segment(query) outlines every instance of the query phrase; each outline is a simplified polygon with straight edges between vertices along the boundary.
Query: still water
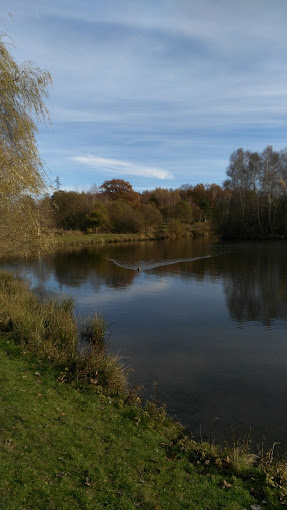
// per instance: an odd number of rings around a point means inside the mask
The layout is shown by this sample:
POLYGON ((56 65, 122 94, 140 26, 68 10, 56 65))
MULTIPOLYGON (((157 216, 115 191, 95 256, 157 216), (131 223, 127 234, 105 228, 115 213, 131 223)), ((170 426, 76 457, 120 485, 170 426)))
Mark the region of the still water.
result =
POLYGON ((219 441, 228 435, 232 426, 236 435, 241 437, 252 427, 254 441, 259 441, 265 433, 268 442, 280 441, 287 450, 287 339, 286 334, 287 312, 287 242, 225 243, 208 240, 179 239, 131 244, 111 244, 61 250, 48 256, 19 265, 5 265, 27 276, 33 286, 74 296, 76 313, 82 316, 101 311, 109 326, 111 348, 122 357, 125 365, 133 369, 130 378, 131 383, 139 382, 144 385, 146 395, 152 394, 152 382, 158 381, 161 402, 166 403, 169 413, 191 428, 196 438, 212 435, 219 441))

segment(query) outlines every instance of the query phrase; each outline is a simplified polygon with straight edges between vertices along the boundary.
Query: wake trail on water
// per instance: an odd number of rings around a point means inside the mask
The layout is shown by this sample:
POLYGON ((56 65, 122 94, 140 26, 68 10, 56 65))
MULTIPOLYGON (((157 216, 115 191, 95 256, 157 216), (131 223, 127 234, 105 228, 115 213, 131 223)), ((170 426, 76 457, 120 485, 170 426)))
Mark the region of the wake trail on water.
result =
MULTIPOLYGON (((179 259, 166 261, 164 262, 162 261, 158 263, 147 263, 145 264, 140 266, 140 270, 142 271, 146 271, 155 269, 160 268, 166 266, 173 265, 185 262, 191 262, 199 260, 206 259, 214 257, 214 255, 205 255, 207 256, 203 256, 188 258, 179 259)), ((107 258, 106 256, 106 259, 112 262, 117 266, 126 269, 135 271, 138 270, 139 265, 135 266, 133 265, 126 265, 122 264, 115 259, 107 258)))

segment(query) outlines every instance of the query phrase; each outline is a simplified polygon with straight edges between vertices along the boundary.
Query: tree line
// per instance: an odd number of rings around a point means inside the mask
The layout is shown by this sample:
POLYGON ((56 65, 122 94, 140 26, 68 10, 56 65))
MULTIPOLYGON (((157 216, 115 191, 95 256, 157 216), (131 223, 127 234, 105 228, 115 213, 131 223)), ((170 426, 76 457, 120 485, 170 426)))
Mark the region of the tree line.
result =
POLYGON ((274 237, 287 237, 287 150, 275 151, 270 145, 261 152, 253 152, 240 148, 231 154, 227 172, 227 178, 222 186, 215 184, 182 185, 179 189, 157 188, 139 193, 135 192, 130 183, 121 179, 114 179, 104 182, 99 188, 95 186, 85 193, 57 191, 50 199, 55 227, 65 229, 77 229, 89 231, 130 232, 138 232, 142 230, 156 229, 163 225, 167 225, 170 231, 183 233, 188 231, 193 224, 199 222, 208 222, 213 231, 225 238, 252 239, 274 237))
POLYGON ((224 193, 221 187, 214 184, 210 186, 201 184, 194 186, 185 185, 178 189, 157 188, 139 193, 134 191, 130 183, 122 179, 112 179, 103 183, 100 187, 93 186, 89 191, 80 193, 75 191, 56 191, 50 198, 46 199, 50 209, 50 221, 54 228, 66 230, 71 229, 93 232, 134 233, 144 231, 157 230, 164 227, 173 232, 185 233, 189 230, 191 225, 197 222, 210 222, 216 214, 216 200, 224 193))
MULTIPOLYGON (((136 233, 165 229, 172 233, 183 234, 188 233, 196 224, 205 223, 204 228, 208 229, 224 238, 251 239, 278 237, 287 237, 287 197, 286 192, 287 170, 287 150, 276 152, 271 146, 267 146, 261 153, 245 150, 241 148, 232 153, 227 170, 227 178, 223 185, 213 184, 198 184, 194 186, 186 184, 176 189, 159 187, 139 193, 135 191, 130 183, 122 179, 106 180, 99 188, 95 185, 85 192, 55 190, 52 196, 48 195, 34 203, 34 209, 38 211, 38 215, 51 231, 60 230, 78 230, 88 233, 136 233)), ((26 196, 25 200, 31 204, 34 199, 30 196, 26 196)))

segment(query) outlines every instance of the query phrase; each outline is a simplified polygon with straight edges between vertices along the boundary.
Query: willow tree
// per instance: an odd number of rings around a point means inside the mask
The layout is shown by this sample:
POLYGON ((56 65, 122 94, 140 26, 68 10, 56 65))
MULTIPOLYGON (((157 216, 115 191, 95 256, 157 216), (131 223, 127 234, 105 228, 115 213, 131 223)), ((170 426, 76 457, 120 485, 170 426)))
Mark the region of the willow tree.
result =
POLYGON ((3 34, 0 38, 0 256, 17 252, 33 252, 43 239, 43 228, 37 201, 45 187, 45 177, 44 164, 39 153, 36 140, 37 126, 38 121, 49 121, 49 113, 44 101, 48 96, 48 87, 52 82, 49 72, 43 71, 31 61, 18 64, 13 57, 10 50, 10 42, 3 34))

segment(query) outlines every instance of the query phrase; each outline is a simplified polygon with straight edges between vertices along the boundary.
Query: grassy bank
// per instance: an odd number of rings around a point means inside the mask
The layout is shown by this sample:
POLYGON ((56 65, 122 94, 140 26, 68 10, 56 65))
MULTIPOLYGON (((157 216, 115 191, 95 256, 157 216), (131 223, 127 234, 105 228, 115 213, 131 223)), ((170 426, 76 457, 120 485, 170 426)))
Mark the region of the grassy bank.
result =
POLYGON ((137 391, 127 389, 124 372, 119 361, 106 349, 104 324, 98 316, 77 328, 71 303, 66 300, 40 302, 25 285, 4 274, 0 276, 0 323, 2 331, 0 341, 0 506, 2 510, 22 509, 113 509, 219 509, 242 510, 256 504, 268 509, 282 509, 286 493, 286 467, 284 462, 274 464, 271 453, 256 458, 250 452, 247 444, 235 444, 231 447, 219 448, 212 444, 198 444, 186 435, 182 427, 168 419, 164 410, 151 401, 143 406, 137 391), (88 340, 89 348, 81 356, 74 347, 78 337, 88 340))
POLYGON ((165 239, 170 237, 168 233, 164 232, 156 233, 142 233, 134 234, 130 233, 122 234, 118 234, 106 233, 108 234, 101 233, 97 234, 95 233, 91 233, 85 234, 79 231, 73 231, 65 232, 60 233, 56 233, 53 242, 57 246, 75 245, 98 244, 110 243, 129 242, 135 242, 151 240, 158 240, 165 239))
POLYGON ((179 231, 170 231, 167 226, 161 230, 156 232, 134 233, 125 233, 121 234, 109 233, 85 233, 78 231, 59 231, 55 233, 52 243, 56 246, 78 245, 110 243, 129 242, 137 242, 151 240, 159 240, 180 237, 203 237, 212 235, 211 227, 209 223, 197 223, 188 228, 184 227, 179 231))

